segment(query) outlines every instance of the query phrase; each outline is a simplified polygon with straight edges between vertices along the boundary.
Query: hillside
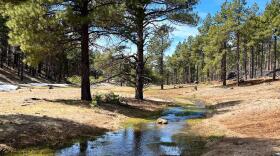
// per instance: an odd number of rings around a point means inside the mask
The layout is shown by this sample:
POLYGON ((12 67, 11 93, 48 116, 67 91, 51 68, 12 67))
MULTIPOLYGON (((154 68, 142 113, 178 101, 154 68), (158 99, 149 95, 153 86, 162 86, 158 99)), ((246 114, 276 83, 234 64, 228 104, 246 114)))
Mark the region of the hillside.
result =
POLYGON ((16 70, 9 68, 0 68, 0 83, 17 84, 35 83, 49 83, 50 81, 45 79, 36 77, 32 77, 32 76, 25 73, 24 76, 24 80, 22 81, 20 81, 20 79, 18 75, 16 70))

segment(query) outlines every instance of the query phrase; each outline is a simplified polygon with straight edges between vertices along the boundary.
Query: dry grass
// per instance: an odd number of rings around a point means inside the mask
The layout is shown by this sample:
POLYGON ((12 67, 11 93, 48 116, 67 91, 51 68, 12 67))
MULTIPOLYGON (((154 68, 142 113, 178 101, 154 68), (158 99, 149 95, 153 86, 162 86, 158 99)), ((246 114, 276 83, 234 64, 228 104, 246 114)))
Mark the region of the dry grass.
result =
POLYGON ((210 107, 215 109, 215 113, 213 116, 198 123, 191 123, 191 129, 199 135, 204 137, 217 136, 225 136, 220 141, 208 144, 209 151, 203 155, 209 156, 224 155, 239 155, 243 156, 252 155, 269 156, 280 151, 280 128, 279 124, 280 118, 280 93, 279 95, 280 81, 276 82, 273 82, 257 84, 252 86, 245 86, 229 88, 225 88, 214 86, 210 86, 202 88, 196 92, 186 96, 192 97, 195 96, 196 98, 205 100, 210 107))
MULTIPOLYGON (((0 102, 0 144, 4 147, 7 145, 14 148, 23 148, 37 145, 59 146, 69 141, 81 137, 86 137, 98 135, 110 130, 115 130, 121 127, 123 122, 129 119, 140 119, 145 120, 165 107, 170 103, 152 100, 139 101, 128 98, 126 100, 127 105, 123 106, 110 104, 103 104, 100 106, 92 107, 87 103, 80 101, 80 88, 60 88, 50 89, 41 87, 32 89, 24 88, 16 91, 8 92, 0 92, 1 101, 0 102)), ((96 89, 101 92, 109 92, 112 90, 105 90, 100 89, 96 89)), ((124 90, 125 93, 127 88, 119 88, 124 90)))
POLYGON ((219 141, 212 142, 207 144, 209 151, 204 155, 270 155, 280 150, 280 144, 279 140, 280 132, 278 123, 280 120, 280 82, 263 83, 238 87, 233 86, 226 88, 221 87, 216 83, 209 85, 198 85, 198 91, 194 91, 194 86, 184 84, 183 88, 174 88, 174 86, 167 86, 165 90, 161 90, 156 85, 145 89, 145 98, 150 99, 143 102, 131 99, 134 95, 134 89, 129 87, 107 86, 102 86, 92 89, 93 94, 100 94, 113 92, 127 98, 128 107, 106 104, 99 107, 92 108, 79 100, 80 94, 80 88, 56 88, 52 90, 45 88, 35 88, 31 90, 26 88, 11 92, 0 92, 1 101, 0 102, 0 144, 5 144, 14 147, 29 146, 41 143, 55 142, 57 143, 65 139, 70 139, 82 136, 91 136, 105 131, 118 129, 124 121, 136 122, 149 121, 151 116, 168 105, 165 101, 169 101, 182 104, 189 104, 191 100, 203 100, 206 104, 215 109, 215 113, 212 117, 196 122, 191 123, 191 129, 201 136, 206 138, 213 136, 225 136, 219 141), (42 131, 28 131, 28 129, 34 129, 34 127, 42 131), (25 143, 18 140, 27 140, 25 143), (17 146, 16 142, 21 142, 17 146))

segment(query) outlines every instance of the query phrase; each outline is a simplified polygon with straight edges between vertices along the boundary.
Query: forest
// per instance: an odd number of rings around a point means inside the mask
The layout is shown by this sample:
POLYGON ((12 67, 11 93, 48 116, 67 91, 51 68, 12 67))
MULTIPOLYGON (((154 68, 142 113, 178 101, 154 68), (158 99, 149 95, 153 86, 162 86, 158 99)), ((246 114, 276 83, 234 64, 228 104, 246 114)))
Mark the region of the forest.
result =
POLYGON ((207 156, 222 155, 280 155, 279 128, 278 122, 280 118, 279 99, 280 45, 280 0, 255 1, 243 0, 225 0, 221 2, 211 2, 204 0, 0 0, 0 155, 146 155, 203 155, 207 156), (174 36, 178 26, 183 27, 185 32, 194 27, 198 32, 185 36, 183 40, 178 41, 178 37, 174 36), (203 17, 200 9, 209 5, 209 10, 203 17), (211 10, 210 6, 218 3, 217 11, 211 10))

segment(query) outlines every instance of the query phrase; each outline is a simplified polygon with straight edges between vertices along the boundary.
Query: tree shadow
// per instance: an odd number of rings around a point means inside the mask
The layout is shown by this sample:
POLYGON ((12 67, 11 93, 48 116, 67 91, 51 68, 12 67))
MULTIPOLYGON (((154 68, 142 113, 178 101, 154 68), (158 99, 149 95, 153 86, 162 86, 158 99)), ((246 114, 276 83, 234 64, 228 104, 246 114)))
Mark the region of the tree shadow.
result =
POLYGON ((222 114, 226 113, 230 111, 230 107, 232 107, 240 104, 243 100, 232 100, 234 101, 229 101, 223 102, 213 105, 207 106, 207 109, 211 110, 209 114, 208 112, 206 115, 206 117, 212 117, 214 115, 218 114, 222 114))
POLYGON ((231 107, 239 104, 244 100, 231 100, 233 101, 228 101, 219 103, 214 105, 208 106, 208 108, 213 109, 224 109, 222 108, 231 107))
POLYGON ((41 99, 47 102, 56 103, 58 103, 68 105, 77 106, 89 108, 91 107, 90 104, 90 102, 76 99, 51 99, 53 100, 49 99, 43 98, 45 99, 41 99))
POLYGON ((100 105, 100 107, 101 109, 113 112, 115 111, 126 116, 130 117, 139 118, 150 119, 154 119, 160 116, 162 112, 166 106, 171 106, 175 105, 171 102, 154 100, 150 99, 139 100, 132 98, 127 98, 123 99, 122 103, 115 105, 117 104, 104 104, 100 105))
POLYGON ((106 129, 87 125, 75 122, 70 120, 64 119, 55 118, 46 116, 37 116, 18 114, 13 114, 9 115, 0 115, 0 144, 5 144, 16 149, 19 149, 29 147, 34 147, 47 146, 51 148, 58 148, 66 145, 73 141, 73 139, 81 138, 86 137, 92 137, 100 135, 109 130, 106 129))
MULTIPOLYGON (((240 86, 252 86, 261 84, 265 83, 270 84, 272 82, 278 81, 280 80, 275 80, 268 78, 270 79, 259 79, 249 80, 245 80, 240 82, 240 86)), ((237 82, 233 82, 235 83, 229 84, 226 86, 229 87, 237 86, 237 82)))
MULTIPOLYGON (((118 113, 128 117, 141 118, 146 118, 144 119, 151 118, 155 118, 159 116, 161 114, 163 105, 174 105, 170 102, 167 102, 152 100, 147 99, 143 100, 139 100, 131 98, 124 98, 121 103, 117 104, 107 103, 102 103, 96 106, 97 108, 111 112, 116 113, 118 113)), ((48 99, 41 99, 48 102, 57 103, 68 105, 83 107, 88 108, 93 108, 91 107, 89 102, 84 101, 80 100, 68 99, 56 99, 52 100, 48 99)))

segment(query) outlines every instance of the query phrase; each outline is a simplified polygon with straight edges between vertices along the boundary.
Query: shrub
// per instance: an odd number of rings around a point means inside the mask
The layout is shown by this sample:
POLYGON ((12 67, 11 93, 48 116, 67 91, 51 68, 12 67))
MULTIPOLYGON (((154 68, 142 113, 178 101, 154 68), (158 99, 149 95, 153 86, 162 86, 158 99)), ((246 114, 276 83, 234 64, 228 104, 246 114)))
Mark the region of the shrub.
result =
POLYGON ((109 92, 111 93, 100 95, 102 94, 97 94, 93 96, 93 101, 95 101, 96 105, 98 105, 102 103, 118 104, 120 104, 122 100, 122 98, 118 95, 117 95, 112 92, 109 92))
POLYGON ((93 97, 93 101, 97 101, 96 102, 97 105, 101 103, 102 103, 103 99, 103 96, 98 94, 97 94, 93 97))
POLYGON ((120 104, 120 96, 115 94, 112 92, 108 94, 105 94, 104 101, 105 103, 120 104))

